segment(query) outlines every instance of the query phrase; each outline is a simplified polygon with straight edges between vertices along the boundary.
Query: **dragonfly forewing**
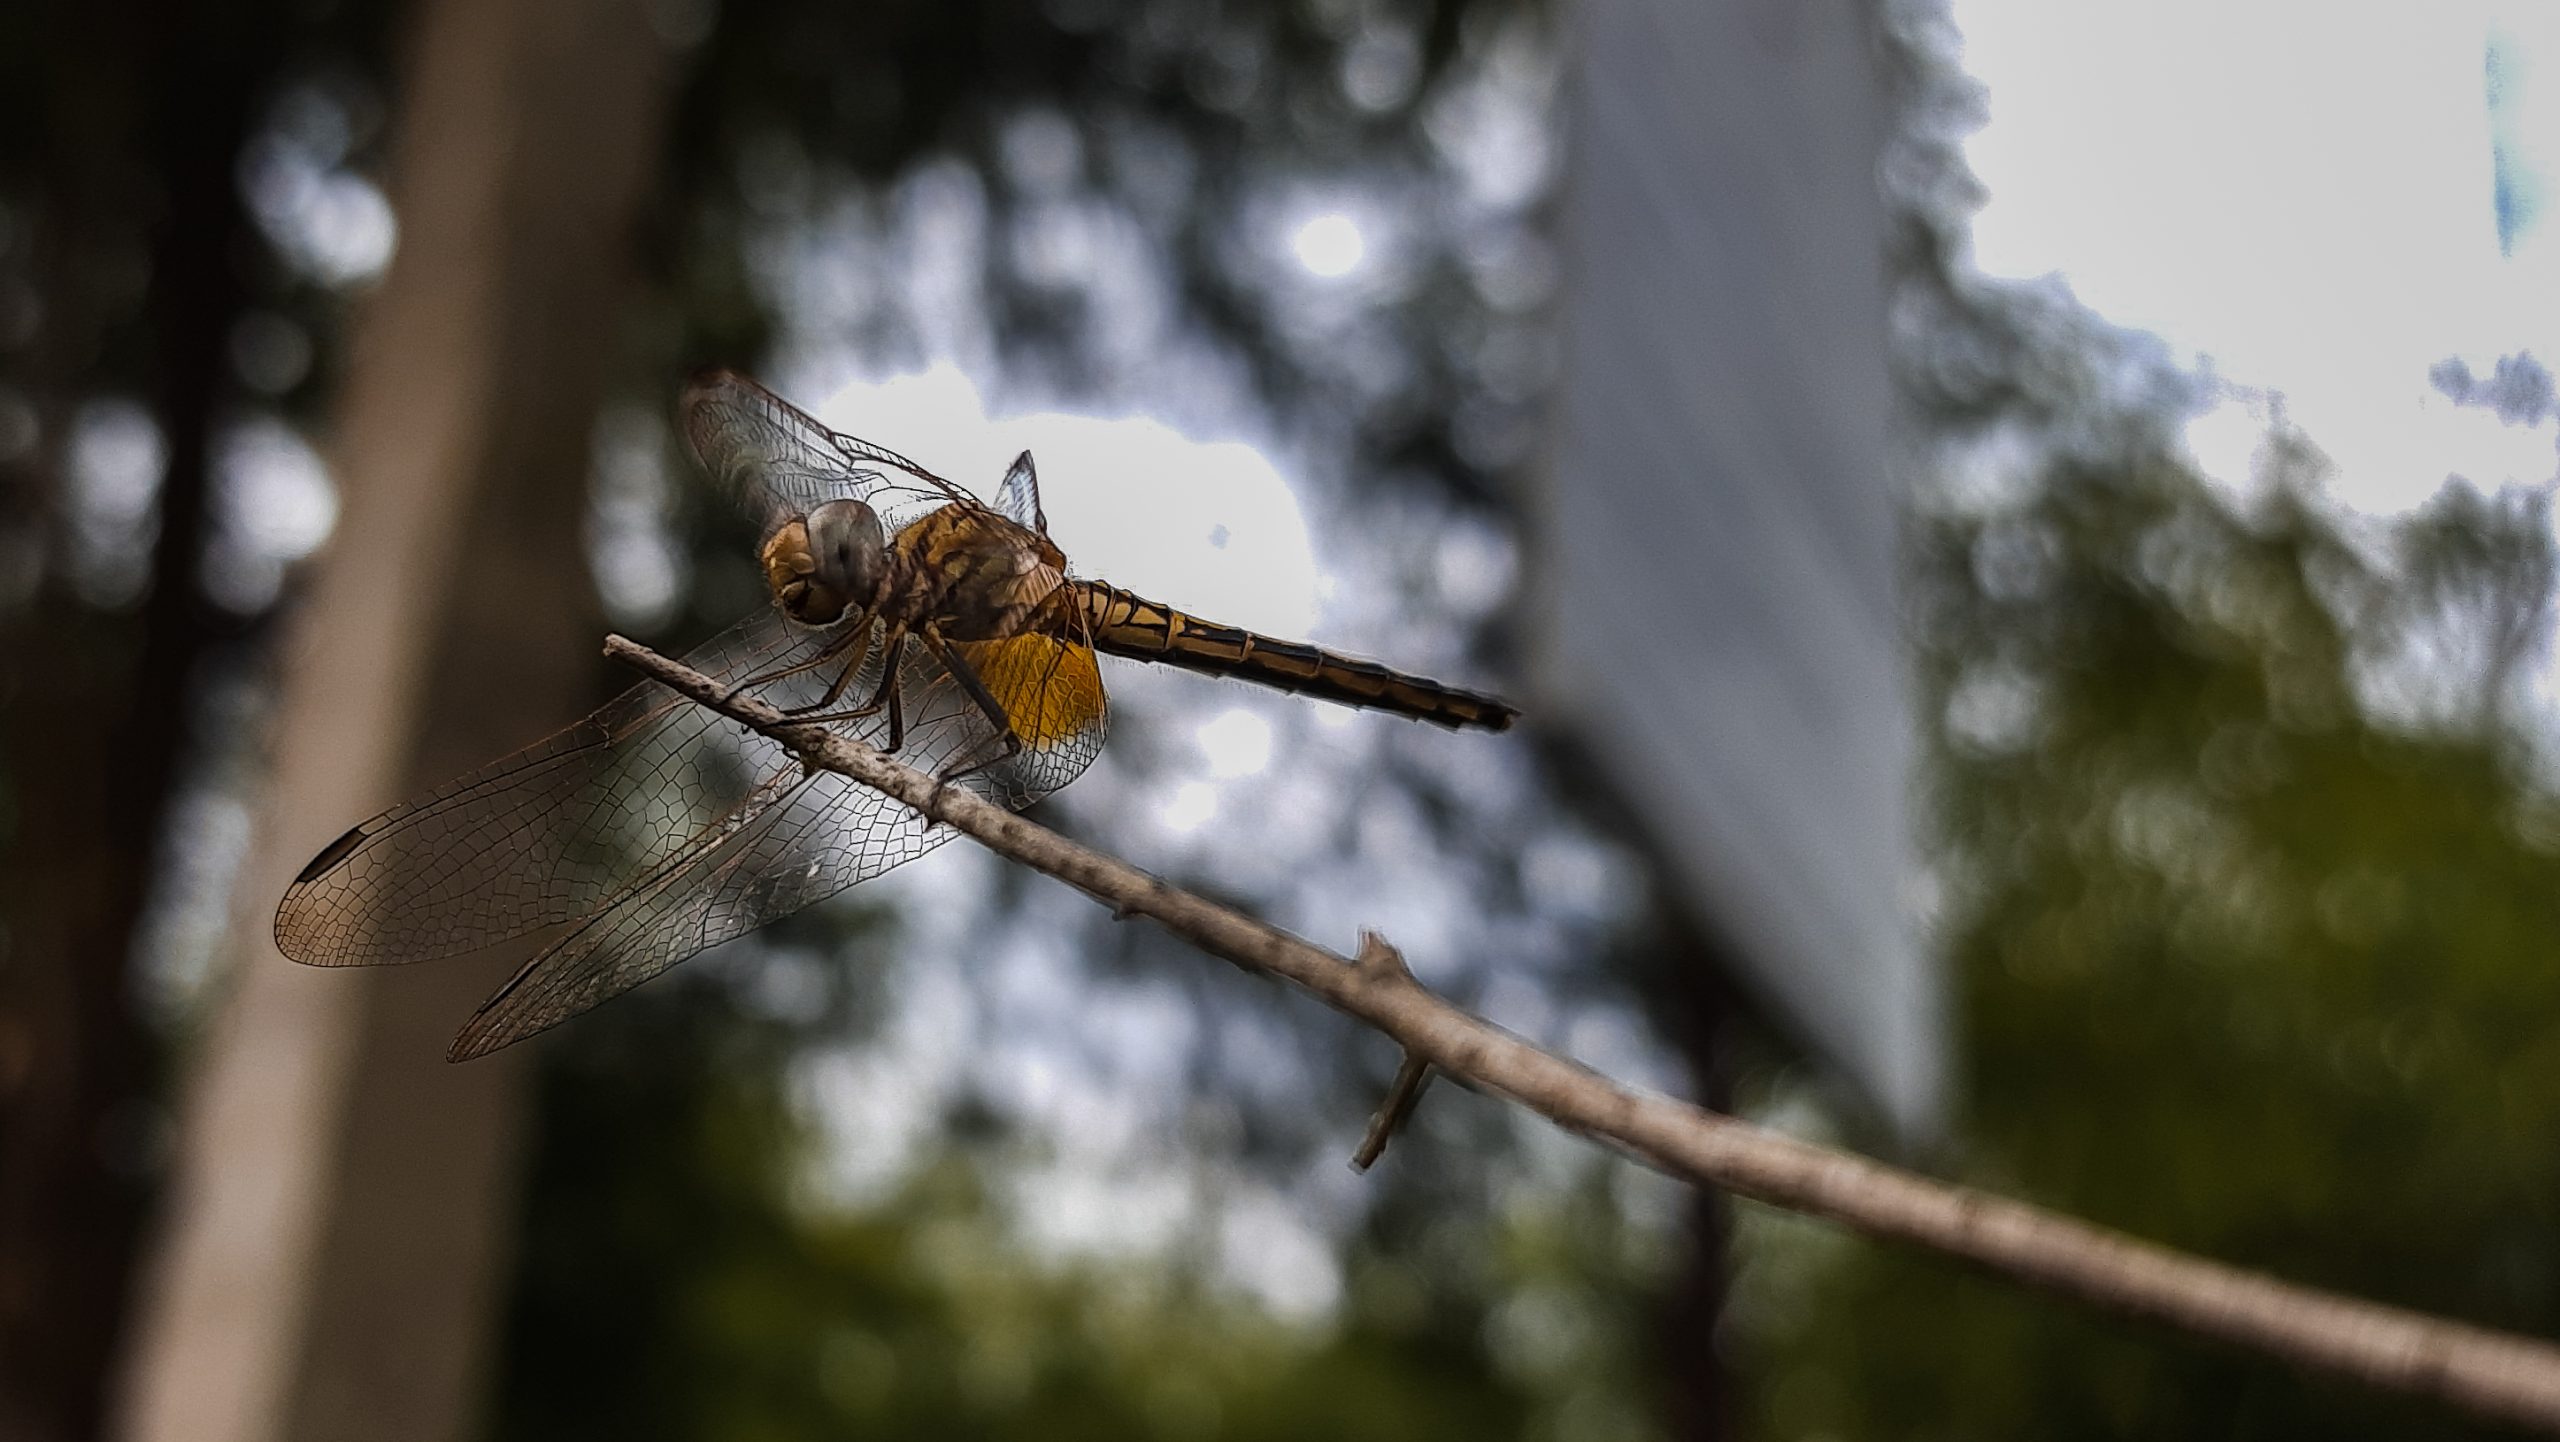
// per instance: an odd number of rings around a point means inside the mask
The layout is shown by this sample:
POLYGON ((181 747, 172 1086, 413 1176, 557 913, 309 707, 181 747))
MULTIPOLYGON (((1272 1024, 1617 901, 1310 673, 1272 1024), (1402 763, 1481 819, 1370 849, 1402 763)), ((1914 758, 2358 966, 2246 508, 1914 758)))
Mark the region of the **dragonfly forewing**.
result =
POLYGON ((969 502, 968 494, 893 451, 832 430, 753 381, 733 373, 717 372, 699 378, 686 389, 679 408, 686 438, 698 461, 735 503, 757 520, 764 535, 832 500, 851 499, 869 503, 892 534, 921 514, 954 501, 969 502))
MULTIPOLYGON (((738 728, 662 689, 643 686, 625 693, 574 726, 356 827, 322 852, 289 889, 278 911, 274 938, 287 957, 312 965, 406 964, 474 951, 582 917, 644 872, 694 845, 702 830, 745 800, 769 764, 726 734, 738 728)), ((686 660, 718 678, 746 677, 808 647, 812 640, 769 612, 698 647, 686 660)))
MULTIPOLYGON (((780 744, 653 685, 629 691, 575 727, 360 826, 324 851, 286 894, 275 923, 278 946, 294 960, 326 966, 407 963, 525 940, 542 948, 456 1039, 455 1056, 479 1055, 556 1023, 685 959, 930 850, 950 834, 876 792, 828 772, 810 773, 780 744)), ((907 647, 897 690, 906 732, 899 759, 934 772, 976 766, 956 783, 1013 807, 1026 805, 1079 775, 1099 749, 1104 708, 1090 650, 1027 637, 972 656, 1018 708, 1054 721, 1013 756, 981 712, 921 647, 907 647)), ((766 612, 688 654, 688 665, 730 683, 805 660, 834 638, 766 612)), ((754 694, 785 709, 817 702, 838 676, 830 665, 774 681, 754 694)), ((874 746, 886 743, 886 713, 831 722, 840 733, 874 746)), ((843 695, 866 698, 878 687, 883 656, 873 645, 843 695)))

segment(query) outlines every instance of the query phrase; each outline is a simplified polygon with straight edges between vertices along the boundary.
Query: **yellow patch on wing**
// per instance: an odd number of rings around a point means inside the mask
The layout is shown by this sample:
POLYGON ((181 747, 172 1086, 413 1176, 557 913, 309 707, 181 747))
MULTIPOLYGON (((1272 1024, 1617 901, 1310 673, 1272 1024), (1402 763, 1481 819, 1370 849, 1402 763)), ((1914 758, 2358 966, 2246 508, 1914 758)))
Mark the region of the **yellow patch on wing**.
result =
POLYGON ((1000 641, 955 643, 955 647, 1003 707, 1025 745, 1036 750, 1059 745, 1092 733, 1105 718, 1107 703, 1094 651, 1082 644, 1032 632, 1000 641))

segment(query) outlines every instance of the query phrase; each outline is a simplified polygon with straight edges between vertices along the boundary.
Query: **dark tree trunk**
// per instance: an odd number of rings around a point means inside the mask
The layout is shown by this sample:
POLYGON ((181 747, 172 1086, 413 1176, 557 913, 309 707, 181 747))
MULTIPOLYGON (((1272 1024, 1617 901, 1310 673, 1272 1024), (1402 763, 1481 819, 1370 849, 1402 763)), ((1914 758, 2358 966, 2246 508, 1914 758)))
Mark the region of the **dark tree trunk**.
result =
MULTIPOLYGON (((1687 1205, 1688 1244, 1682 1269, 1670 1280, 1658 1334, 1666 1431, 1679 1442, 1727 1442, 1739 1411, 1733 1395, 1733 1376, 1718 1345, 1729 1282, 1732 1203, 1722 1191, 1703 1187, 1690 1189, 1687 1205)), ((1731 1110, 1731 1036, 1743 1010, 1731 987, 1732 961, 1680 920, 1666 916, 1659 922, 1667 934, 1658 954, 1666 963, 1644 979, 1667 1037, 1682 1053, 1690 1075, 1690 1099, 1715 1111, 1731 1110)))
MULTIPOLYGON (((212 501, 212 432, 226 389, 225 344, 244 295, 235 260, 247 239, 235 168, 274 52, 253 30, 255 10, 173 3, 148 16, 65 26, 67 85, 98 86, 86 105, 135 127, 163 196, 147 249, 151 269, 139 341, 152 411, 166 448, 148 593, 137 616, 97 610, 56 577, 18 620, 7 681, 9 938, 0 966, 0 1434, 37 1441, 94 1437, 153 1169, 147 1143, 158 1101, 156 1043, 132 1003, 133 946, 170 800, 187 752, 188 693, 209 645, 231 626, 206 603, 200 581, 212 501)), ((51 372, 27 378, 51 404, 57 437, 74 401, 100 383, 89 361, 104 348, 79 311, 84 231, 109 222, 89 205, 121 155, 124 135, 65 113, 45 172, 64 301, 51 372)), ((41 506, 64 511, 63 446, 54 440, 41 506)))

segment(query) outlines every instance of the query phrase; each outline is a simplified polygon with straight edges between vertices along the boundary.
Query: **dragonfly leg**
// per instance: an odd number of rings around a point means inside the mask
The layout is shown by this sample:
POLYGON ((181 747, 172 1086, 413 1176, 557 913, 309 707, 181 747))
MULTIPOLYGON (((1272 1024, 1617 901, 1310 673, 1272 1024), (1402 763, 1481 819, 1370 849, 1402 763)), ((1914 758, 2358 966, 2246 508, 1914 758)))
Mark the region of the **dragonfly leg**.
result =
MULTIPOLYGON (((803 660, 750 676, 735 683, 725 690, 721 700, 731 700, 747 691, 815 669, 826 664, 857 641, 867 643, 870 627, 866 622, 847 626, 844 633, 830 640, 811 656, 803 660)), ((859 665, 859 653, 854 664, 859 665)))
MULTIPOLYGON (((871 699, 862 706, 851 710, 808 715, 796 715, 794 719, 804 724, 827 724, 865 718, 879 713, 886 706, 889 719, 889 735, 883 750, 895 753, 903 742, 903 718, 898 684, 906 632, 903 627, 891 626, 883 637, 883 676, 871 699)), ((840 679, 838 690, 850 675, 840 679)))
MULTIPOLYGON (((902 748, 903 738, 902 691, 895 687, 887 687, 886 691, 888 735, 884 749, 887 754, 894 754, 902 748)), ((896 659, 893 655, 892 662, 893 666, 896 659)))
POLYGON ((956 757, 953 765, 938 775, 937 779, 947 784, 1010 759, 1022 752, 1023 743, 1002 703, 991 692, 972 666, 930 625, 921 629, 921 639, 995 728, 998 753, 961 766, 956 757))
MULTIPOLYGON (((856 632, 856 643, 835 679, 820 698, 800 706, 782 708, 782 715, 797 717, 825 710, 837 704, 867 658, 870 627, 865 625, 856 632)), ((830 652, 840 648, 831 645, 830 652)))

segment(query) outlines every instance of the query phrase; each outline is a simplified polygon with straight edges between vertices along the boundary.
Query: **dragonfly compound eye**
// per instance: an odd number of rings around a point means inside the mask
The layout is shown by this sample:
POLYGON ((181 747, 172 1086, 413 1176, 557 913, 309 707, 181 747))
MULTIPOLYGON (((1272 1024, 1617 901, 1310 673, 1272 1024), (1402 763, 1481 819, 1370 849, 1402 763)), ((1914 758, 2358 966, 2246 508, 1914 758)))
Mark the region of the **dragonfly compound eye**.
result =
POLYGON ((875 596, 885 567, 886 537, 876 512, 861 500, 841 499, 822 503, 808 515, 809 546, 816 564, 816 580, 863 606, 868 606, 875 596))

